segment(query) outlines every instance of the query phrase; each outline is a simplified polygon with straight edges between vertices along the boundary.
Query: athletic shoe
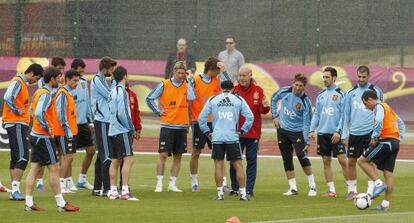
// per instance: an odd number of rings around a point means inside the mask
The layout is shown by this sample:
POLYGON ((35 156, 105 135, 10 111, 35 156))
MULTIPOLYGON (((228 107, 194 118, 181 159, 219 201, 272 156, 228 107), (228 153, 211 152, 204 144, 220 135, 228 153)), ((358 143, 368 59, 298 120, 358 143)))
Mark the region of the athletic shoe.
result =
POLYGON ((1 186, 0 188, 0 192, 10 192, 12 191, 4 186, 1 186))
POLYGON ((288 189, 290 190, 282 194, 285 196, 287 196, 298 195, 298 191, 293 189, 288 189))
POLYGON ((162 192, 163 188, 163 186, 164 185, 160 184, 157 183, 155 190, 155 192, 162 192))
POLYGON ((196 183, 195 185, 192 185, 192 192, 199 192, 200 190, 199 191, 199 187, 196 183))
POLYGON ((322 194, 322 197, 329 197, 333 198, 337 197, 337 196, 336 192, 333 192, 329 191, 324 194, 322 194))
POLYGON ((78 181, 76 185, 77 188, 81 188, 86 189, 93 190, 93 185, 91 185, 88 181, 80 182, 78 181))
POLYGON ((75 192, 79 190, 73 185, 72 187, 67 188, 68 190, 75 193, 75 192))
POLYGON ((26 205, 25 206, 24 211, 45 211, 45 209, 39 207, 35 204, 32 204, 34 205, 30 207, 26 205))
POLYGON ((376 186, 375 186, 373 194, 371 198, 371 199, 375 199, 377 197, 386 190, 388 186, 384 183, 382 184, 384 185, 376 186))
POLYGON ((251 192, 247 192, 247 197, 250 199, 248 200, 252 200, 254 198, 254 194, 252 190, 251 192))
POLYGON ((46 189, 44 185, 42 184, 37 184, 37 186, 36 187, 38 192, 46 192, 46 189))
POLYGON ((76 212, 80 210, 80 207, 72 205, 68 203, 66 203, 65 206, 62 207, 58 206, 57 208, 58 212, 76 212))
POLYGON ((102 192, 103 194, 102 190, 93 190, 92 192, 92 196, 102 196, 102 192))
POLYGON ((108 195, 109 191, 102 191, 101 196, 104 197, 108 197, 108 195))
POLYGON ((114 194, 116 193, 108 193, 108 195, 107 195, 110 200, 113 200, 120 199, 121 195, 120 197, 119 193, 114 194))
POLYGON ((353 191, 352 191, 348 193, 346 200, 351 201, 353 201, 356 196, 356 193, 353 191))
POLYGON ((25 200, 25 197, 18 191, 14 191, 16 192, 10 193, 10 200, 17 201, 21 201, 25 200))
POLYGON ((223 192, 228 193, 230 193, 231 189, 227 186, 223 186, 223 192))
POLYGON ((120 199, 122 200, 135 201, 139 201, 139 199, 135 197, 130 193, 126 193, 128 194, 121 195, 120 199))
POLYGON ((179 189, 176 185, 172 185, 174 186, 169 186, 168 189, 169 192, 183 192, 183 191, 179 189))
POLYGON ((312 196, 311 197, 318 195, 317 194, 316 188, 310 188, 309 193, 308 191, 308 196, 312 196))
POLYGON ((76 192, 72 191, 65 187, 66 188, 61 188, 61 193, 63 194, 67 194, 74 193, 76 192))
POLYGON ((242 201, 249 201, 250 200, 248 196, 246 194, 245 196, 241 195, 239 200, 242 201))
POLYGON ((232 190, 229 192, 229 196, 233 196, 237 197, 239 195, 237 191, 232 190))
POLYGON ((224 194, 220 194, 216 196, 215 200, 219 201, 224 200, 224 194))
POLYGON ((371 210, 386 211, 390 210, 389 209, 389 207, 385 207, 380 204, 381 205, 379 205, 374 208, 370 209, 371 210))

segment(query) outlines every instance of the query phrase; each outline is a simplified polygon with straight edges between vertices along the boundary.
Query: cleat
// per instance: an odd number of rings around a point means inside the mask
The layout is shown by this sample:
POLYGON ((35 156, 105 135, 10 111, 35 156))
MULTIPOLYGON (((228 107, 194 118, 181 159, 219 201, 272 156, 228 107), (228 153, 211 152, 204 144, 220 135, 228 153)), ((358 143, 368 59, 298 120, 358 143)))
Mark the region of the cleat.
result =
POLYGON ((223 186, 223 192, 226 193, 230 193, 231 189, 227 186, 223 186))
POLYGON ((290 190, 282 194, 285 196, 287 196, 298 195, 298 191, 293 189, 290 189, 290 190))
POLYGON ((0 192, 10 192, 12 191, 4 186, 1 186, 0 188, 0 192))
POLYGON ((346 200, 351 201, 353 201, 354 200, 356 196, 356 192, 352 191, 348 193, 346 200))
POLYGON ((119 198, 121 197, 120 194, 118 192, 114 193, 108 192, 107 197, 111 200, 121 199, 119 198))
POLYGON ((126 193, 128 194, 121 195, 120 199, 122 200, 135 201, 139 201, 139 199, 135 197, 130 193, 126 193))
POLYGON ((67 188, 69 191, 74 192, 79 191, 77 190, 79 189, 74 186, 67 188))
POLYGON ((21 201, 25 200, 25 197, 18 191, 14 191, 16 192, 10 193, 10 200, 17 201, 21 201))
POLYGON ((163 188, 163 185, 161 184, 157 184, 155 190, 155 192, 160 193, 158 192, 162 192, 163 188))
POLYGON ((249 197, 249 200, 252 200, 254 198, 254 194, 252 190, 251 192, 248 192, 247 195, 248 199, 249 197))
POLYGON ((196 183, 195 185, 192 185, 192 192, 199 192, 200 190, 199 191, 199 187, 196 183))
POLYGON ((371 198, 371 199, 375 199, 377 197, 386 190, 388 186, 384 183, 383 185, 379 186, 375 186, 373 194, 371 198))
POLYGON ((93 190, 93 186, 87 181, 83 182, 79 182, 79 180, 76 185, 77 188, 79 189, 83 188, 81 189, 86 189, 93 190))
POLYGON ((232 189, 229 193, 229 196, 235 196, 235 197, 239 196, 238 192, 233 190, 232 189))
POLYGON ((329 191, 327 192, 326 193, 321 195, 323 197, 329 197, 333 198, 337 197, 337 194, 334 192, 329 191))
POLYGON ((102 197, 108 197, 108 195, 109 191, 103 191, 101 194, 102 197))
POLYGON ((215 200, 219 201, 224 200, 224 194, 220 194, 216 196, 215 200))
POLYGON ((61 188, 61 193, 63 194, 65 194, 76 193, 72 191, 67 188, 61 188))
POLYGON ((312 197, 317 195, 317 193, 316 188, 310 188, 309 193, 308 191, 308 196, 312 197))
POLYGON ((66 203, 65 206, 62 207, 58 206, 57 208, 58 212, 75 212, 80 210, 80 207, 72 205, 68 203, 66 203))
POLYGON ((103 194, 102 190, 93 190, 92 192, 92 196, 102 196, 102 192, 103 194))
POLYGON ((46 192, 46 189, 44 185, 42 184, 37 184, 37 186, 36 187, 38 192, 46 192))
POLYGON ((370 209, 371 210, 386 211, 390 210, 389 209, 389 207, 385 207, 380 204, 381 205, 379 205, 374 208, 370 209))
POLYGON ((240 199, 238 200, 243 201, 249 201, 250 200, 248 196, 246 194, 245 196, 241 195, 240 194, 240 199))
POLYGON ((183 191, 179 189, 176 185, 172 186, 169 186, 168 189, 169 192, 183 192, 183 191))
POLYGON ((45 211, 45 209, 39 207, 35 204, 32 204, 34 205, 30 207, 26 205, 25 206, 24 211, 45 211))

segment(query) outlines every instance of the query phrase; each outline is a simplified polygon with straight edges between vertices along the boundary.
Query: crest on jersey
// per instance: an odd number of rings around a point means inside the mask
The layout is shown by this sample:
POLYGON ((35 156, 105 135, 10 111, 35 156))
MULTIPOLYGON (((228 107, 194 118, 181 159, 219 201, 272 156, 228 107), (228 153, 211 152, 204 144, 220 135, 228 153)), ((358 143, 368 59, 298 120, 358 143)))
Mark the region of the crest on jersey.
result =
POLYGON ((332 97, 332 101, 336 102, 338 98, 338 95, 333 95, 332 97))
POLYGON ((253 99, 259 99, 259 92, 255 91, 253 95, 253 99))
POLYGON ((84 90, 86 87, 85 83, 81 83, 81 86, 84 90))
POLYGON ((302 106, 301 103, 298 102, 295 106, 296 109, 299 110, 300 110, 302 106))

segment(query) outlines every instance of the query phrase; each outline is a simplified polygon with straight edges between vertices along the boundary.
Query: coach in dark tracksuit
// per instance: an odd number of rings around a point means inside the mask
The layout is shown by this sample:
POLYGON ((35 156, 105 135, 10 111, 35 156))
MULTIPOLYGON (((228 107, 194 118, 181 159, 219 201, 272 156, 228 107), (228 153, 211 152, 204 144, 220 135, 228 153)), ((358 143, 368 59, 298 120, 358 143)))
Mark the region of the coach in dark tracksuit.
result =
MULTIPOLYGON (((252 71, 248 66, 243 66, 240 70, 238 83, 233 90, 233 93, 239 95, 246 101, 254 116, 254 120, 252 128, 247 133, 240 137, 240 144, 243 151, 246 150, 246 158, 247 162, 246 175, 247 180, 246 185, 246 190, 249 197, 253 197, 253 191, 256 179, 257 171, 257 156, 259 148, 259 142, 261 135, 261 114, 267 114, 271 108, 266 100, 263 89, 255 83, 252 77, 252 71)), ((239 188, 236 178, 235 170, 231 165, 230 171, 232 191, 230 193, 235 195, 239 188)), ((239 127, 244 123, 244 117, 241 116, 239 120, 239 127)))

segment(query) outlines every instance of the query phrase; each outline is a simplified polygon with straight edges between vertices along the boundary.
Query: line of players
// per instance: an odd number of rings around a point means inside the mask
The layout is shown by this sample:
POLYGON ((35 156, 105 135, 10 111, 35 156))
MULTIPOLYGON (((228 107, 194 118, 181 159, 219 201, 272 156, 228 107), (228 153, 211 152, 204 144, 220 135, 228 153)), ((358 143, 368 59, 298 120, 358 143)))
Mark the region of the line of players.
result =
MULTIPOLYGON (((271 109, 275 125, 278 129, 278 142, 290 188, 284 195, 294 195, 298 193, 293 167, 292 156, 294 149, 309 180, 309 196, 316 196, 316 186, 309 160, 306 154, 310 139, 318 137, 318 152, 323 158, 325 175, 328 185, 328 192, 323 196, 336 197, 331 166, 331 156, 338 156, 348 187, 348 200, 353 199, 356 193, 356 159, 372 144, 380 139, 381 126, 373 134, 372 112, 363 105, 362 94, 367 90, 373 90, 378 99, 382 100, 382 94, 378 87, 368 83, 369 69, 362 65, 358 70, 359 83, 346 94, 334 84, 337 77, 336 69, 325 68, 323 78, 327 88, 318 95, 315 113, 312 118, 311 102, 304 92, 306 78, 301 74, 295 75, 293 85, 281 89, 273 95, 271 109), (341 137, 345 141, 349 134, 349 152, 341 142, 341 137)), ((56 141, 60 146, 64 158, 60 169, 70 191, 71 173, 65 166, 70 166, 76 146, 76 131, 84 132, 78 136, 84 135, 83 147, 90 148, 94 153, 90 130, 88 124, 94 123, 98 153, 98 158, 95 164, 95 176, 94 195, 106 195, 112 199, 122 198, 128 200, 137 200, 129 193, 128 182, 129 172, 133 162, 132 155, 132 137, 139 138, 139 131, 135 131, 128 106, 129 102, 125 89, 127 78, 126 70, 120 66, 114 71, 117 62, 105 56, 100 63, 99 72, 91 81, 91 104, 93 116, 88 114, 86 123, 71 124, 69 120, 70 112, 65 118, 64 111, 70 111, 69 91, 72 78, 62 79, 59 75, 51 78, 68 86, 60 88, 61 95, 65 94, 66 100, 59 99, 59 104, 56 108, 62 130, 56 141), (120 196, 116 187, 117 172, 121 159, 125 164, 122 169, 122 191, 120 196), (105 78, 111 76, 115 81, 110 88, 105 78)), ((156 192, 161 192, 166 159, 173 154, 174 161, 172 165, 168 191, 181 192, 176 183, 181 163, 181 156, 186 150, 186 132, 191 119, 186 108, 191 107, 193 138, 193 150, 190 165, 193 192, 199 190, 197 175, 198 169, 198 157, 207 142, 211 148, 211 143, 207 134, 200 129, 197 117, 210 97, 220 93, 220 83, 229 79, 225 71, 225 65, 213 57, 207 59, 203 74, 187 77, 185 64, 178 62, 174 67, 174 74, 172 78, 164 81, 147 95, 147 105, 161 117, 161 130, 159 144, 159 158, 157 164, 157 177, 156 192), (160 102, 160 107, 155 102, 158 98, 160 102)), ((253 162, 248 159, 247 176, 247 191, 240 191, 248 198, 252 197, 257 168, 257 153, 260 133, 252 137, 240 136, 241 150, 246 148, 246 155, 251 151, 256 151, 256 155, 252 155, 253 162), (248 140, 243 143, 244 138, 248 140)), ((268 113, 269 109, 262 90, 253 80, 249 80, 249 84, 245 89, 240 81, 238 94, 252 86, 259 90, 255 91, 249 107, 254 113, 255 121, 260 130, 260 114, 268 113)), ((22 160, 27 160, 28 154, 20 160, 22 152, 20 142, 22 130, 12 149, 11 173, 16 169, 21 176, 23 169, 19 166, 22 160)), ((370 176, 368 193, 378 197, 378 190, 374 192, 375 185, 383 191, 387 186, 380 180, 370 176)), ((398 149, 392 150, 393 157, 383 162, 385 167, 379 163, 378 168, 392 173, 398 149)), ((23 76, 39 79, 39 74, 29 69, 16 82, 33 84, 33 80, 25 80, 23 76)), ((20 180, 12 174, 12 197, 19 192, 18 185, 20 180)), ((39 140, 31 145, 41 147, 45 150, 50 149, 51 142, 39 140)), ((82 171, 78 185, 80 187, 89 185, 86 180, 86 167, 82 171)), ((46 110, 43 105, 44 112, 38 116, 40 128, 44 130, 50 126, 42 126, 42 115, 47 119, 46 110)), ((16 94, 16 88, 11 85, 8 90, 14 94, 13 100, 21 93, 19 88, 16 94)), ((398 141, 402 138, 403 126, 402 121, 398 118, 399 130, 398 141)), ((247 72, 251 79, 252 71, 247 66, 240 68, 240 73, 247 72)), ((225 190, 225 177, 223 182, 216 182, 220 192, 225 190)), ((238 184, 233 180, 231 194, 237 194, 238 184)), ((26 197, 26 207, 33 207, 30 193, 26 197)), ((84 84, 79 85, 73 84, 73 89, 80 86, 88 93, 86 79, 84 84)), ((211 115, 207 121, 211 132, 213 128, 211 115)), ((17 111, 10 107, 10 114, 22 115, 17 111)), ((231 171, 232 179, 236 179, 235 170, 231 171)), ((47 78, 51 91, 55 87, 47 78)), ((15 126, 26 126, 20 122, 15 122, 15 126)), ((36 175, 42 169, 34 167, 36 175)), ((380 149, 367 161, 373 160, 380 149)), ((33 137, 44 139, 34 132, 33 137)), ((88 109, 88 95, 86 94, 86 108, 88 109)), ((10 128, 11 136, 17 130, 10 128)), ((46 103, 39 98, 41 106, 46 103)), ((35 122, 36 111, 32 117, 35 122)), ((61 188, 66 190, 64 182, 61 188)), ((79 68, 84 70, 84 63, 79 68)), ((240 125, 245 121, 241 118, 240 125)), ((78 101, 78 95, 73 97, 78 101)), ((365 166, 361 160, 360 166, 365 166)), ((7 129, 7 117, 5 121, 7 129)))

